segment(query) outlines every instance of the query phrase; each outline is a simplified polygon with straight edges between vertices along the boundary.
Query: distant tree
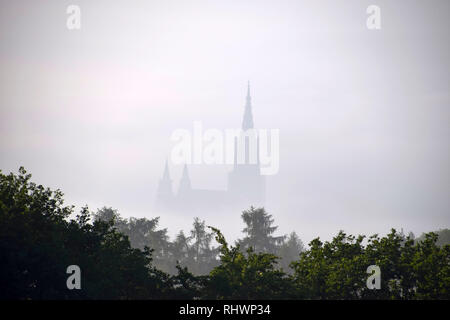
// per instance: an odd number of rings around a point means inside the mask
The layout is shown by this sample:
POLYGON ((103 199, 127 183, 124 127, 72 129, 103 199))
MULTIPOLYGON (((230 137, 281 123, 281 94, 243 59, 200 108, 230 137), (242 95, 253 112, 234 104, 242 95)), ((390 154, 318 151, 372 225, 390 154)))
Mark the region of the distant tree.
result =
POLYGON ((276 231, 278 227, 273 225, 274 220, 273 220, 271 215, 266 212, 264 208, 255 208, 252 206, 249 210, 243 211, 241 216, 246 226, 242 231, 246 235, 242 240, 238 240, 238 243, 244 251, 249 248, 252 247, 255 252, 276 253, 278 248, 277 246, 281 244, 285 238, 285 236, 275 237, 271 235, 276 231))
POLYGON ((159 222, 159 217, 154 218, 150 219, 144 218, 137 218, 131 217, 128 221, 128 229, 126 233, 129 236, 132 246, 137 248, 142 249, 146 246, 148 246, 155 250, 155 253, 162 256, 167 246, 168 237, 166 228, 158 230, 157 229, 159 222))
POLYGON ((283 241, 279 246, 277 250, 277 255, 280 259, 278 266, 283 269, 284 272, 288 273, 292 273, 294 271, 290 267, 290 263, 294 261, 299 259, 300 253, 305 250, 304 246, 301 240, 295 232, 292 232, 287 239, 283 240, 283 241))
POLYGON ((440 246, 450 245, 450 229, 443 229, 434 232, 438 235, 438 239, 436 244, 440 246))
POLYGON ((120 214, 117 209, 113 209, 112 207, 107 207, 105 206, 100 209, 97 210, 97 212, 92 214, 94 221, 100 220, 106 222, 110 222, 118 231, 123 233, 128 231, 128 222, 120 216, 120 214))
MULTIPOLYGON (((171 264, 175 267, 177 263, 182 267, 192 266, 193 262, 192 261, 192 252, 190 242, 191 242, 191 238, 185 235, 182 229, 176 236, 174 241, 173 241, 170 246, 171 260, 171 264)), ((175 273, 175 269, 170 271, 175 273)))
POLYGON ((342 231, 330 241, 323 242, 318 238, 310 242, 308 249, 303 249, 299 238, 294 232, 284 241, 272 236, 276 229, 272 217, 262 209, 251 209, 243 213, 247 237, 240 241, 247 247, 244 252, 238 244, 230 247, 219 230, 211 227, 212 232, 207 231, 204 221, 195 218, 189 237, 180 231, 173 243, 168 242, 167 229, 158 229, 158 219, 122 219, 116 210, 105 207, 97 211, 92 222, 90 210, 84 206, 74 219, 69 219, 73 212, 73 206, 64 206, 62 191, 54 191, 30 181, 31 176, 21 167, 18 174, 0 174, 0 299, 224 299, 450 299, 450 245, 446 243, 449 229, 424 234, 418 239, 395 230, 383 237, 376 235, 369 237, 348 235, 342 231), (82 274, 82 290, 68 290, 66 284, 68 276, 66 270, 69 265, 80 266, 82 274), (381 270, 379 290, 370 290, 367 286, 367 266, 377 265, 381 270), (290 265, 293 271, 291 275, 284 273, 286 262, 299 255, 290 265), (219 244, 217 250, 211 246, 212 233, 219 244), (280 262, 279 258, 268 250, 278 250, 277 254, 285 258, 280 262), (162 271, 169 268, 172 274, 162 271), (215 260, 218 251, 220 261, 215 260))
POLYGON ((113 226, 120 232, 127 236, 133 248, 144 250, 147 246, 153 250, 153 262, 155 266, 167 272, 170 270, 169 259, 169 247, 170 245, 168 241, 167 229, 163 229, 157 230, 159 222, 159 217, 150 219, 144 218, 134 218, 132 217, 127 220, 122 218, 116 209, 104 207, 100 209, 93 215, 95 220, 101 220, 107 222, 111 222, 113 226))
MULTIPOLYGON (((437 231, 432 232, 435 233, 438 237, 436 244, 442 247, 446 245, 450 245, 450 229, 441 229, 437 231)), ((426 234, 425 233, 416 239, 416 241, 424 241, 426 238, 426 234)))
POLYGON ((129 236, 131 245, 136 248, 143 249, 146 247, 153 249, 153 264, 158 268, 162 270, 167 271, 169 267, 168 265, 169 249, 169 239, 166 228, 157 230, 159 222, 159 217, 150 219, 144 218, 132 218, 134 217, 128 219, 128 231, 124 233, 129 236))
POLYGON ((193 273, 198 275, 205 274, 209 273, 213 267, 214 267, 218 264, 218 260, 216 258, 218 251, 217 249, 212 247, 211 244, 213 237, 213 233, 207 231, 206 229, 205 222, 196 217, 194 218, 193 227, 190 233, 190 239, 192 240, 191 253, 191 257, 190 261, 192 262, 191 269, 190 269, 193 273))

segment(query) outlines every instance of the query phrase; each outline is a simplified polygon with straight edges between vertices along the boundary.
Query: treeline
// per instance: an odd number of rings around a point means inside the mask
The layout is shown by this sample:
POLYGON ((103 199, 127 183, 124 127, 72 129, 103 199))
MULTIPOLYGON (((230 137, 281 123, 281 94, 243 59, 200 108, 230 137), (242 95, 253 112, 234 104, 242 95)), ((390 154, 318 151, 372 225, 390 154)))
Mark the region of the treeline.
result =
POLYGON ((233 245, 228 244, 220 231, 196 219, 189 235, 179 234, 173 242, 169 242, 166 229, 157 230, 158 219, 124 219, 110 208, 99 209, 92 220, 90 211, 84 207, 75 219, 68 219, 75 209, 64 205, 62 192, 45 188, 30 181, 31 176, 22 167, 17 174, 0 175, 0 299, 450 299, 450 245, 437 246, 438 236, 434 233, 425 234, 419 242, 394 230, 386 236, 356 237, 340 232, 332 241, 324 242, 317 238, 311 241, 308 248, 299 250, 299 239, 292 235, 290 241, 284 237, 275 237, 272 217, 261 208, 244 211, 242 217, 245 223, 245 237, 233 245), (66 270, 69 265, 78 265, 81 270, 81 289, 69 290, 66 285, 67 276, 66 270), (271 250, 281 255, 289 246, 289 241, 295 242, 295 250, 300 252, 293 260, 290 273, 280 264, 280 260, 271 250), (380 290, 370 290, 366 284, 368 276, 366 270, 369 265, 376 265, 381 269, 380 290), (190 268, 198 274, 205 272, 201 264, 207 264, 211 270, 208 274, 194 275, 190 268), (212 236, 216 239, 218 247, 211 246, 212 236), (260 221, 266 221, 265 227, 261 228, 260 221))
MULTIPOLYGON (((194 217, 192 228, 188 234, 181 229, 173 241, 169 240, 167 229, 158 229, 159 217, 151 219, 143 218, 135 218, 123 219, 115 209, 104 207, 93 214, 94 222, 98 220, 109 223, 118 231, 128 237, 131 247, 143 250, 146 246, 152 249, 153 265, 159 269, 172 275, 177 273, 176 264, 186 268, 195 275, 205 275, 220 264, 220 250, 218 246, 213 246, 214 233, 207 227, 206 222, 194 217)), ((304 246, 297 234, 293 232, 288 236, 273 236, 277 228, 271 215, 262 208, 251 208, 242 213, 242 218, 245 224, 243 231, 245 237, 236 241, 243 253, 251 246, 255 252, 264 252, 274 254, 278 256, 277 266, 288 273, 292 273, 290 263, 298 258, 300 252, 304 251, 304 246)))

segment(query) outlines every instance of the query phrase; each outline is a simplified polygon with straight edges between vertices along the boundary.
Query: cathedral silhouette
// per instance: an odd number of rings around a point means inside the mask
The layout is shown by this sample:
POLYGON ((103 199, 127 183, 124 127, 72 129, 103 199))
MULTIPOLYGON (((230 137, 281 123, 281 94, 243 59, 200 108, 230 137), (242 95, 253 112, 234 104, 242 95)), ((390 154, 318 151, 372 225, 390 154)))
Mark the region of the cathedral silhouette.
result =
MULTIPOLYGON (((192 188, 187 165, 185 164, 177 193, 173 192, 172 182, 169 171, 168 162, 166 159, 164 172, 157 189, 156 201, 155 206, 158 211, 201 213, 235 210, 241 211, 247 209, 251 206, 259 207, 264 205, 265 199, 265 178, 260 172, 259 154, 256 163, 251 163, 249 154, 250 150, 248 137, 244 137, 244 160, 239 162, 237 157, 238 143, 238 138, 235 138, 234 145, 234 159, 232 171, 228 173, 228 185, 226 190, 219 190, 197 189, 192 188)), ((242 134, 254 128, 250 90, 250 85, 248 82, 246 100, 242 125, 242 134)), ((259 139, 257 139, 257 149, 259 153, 259 139)))

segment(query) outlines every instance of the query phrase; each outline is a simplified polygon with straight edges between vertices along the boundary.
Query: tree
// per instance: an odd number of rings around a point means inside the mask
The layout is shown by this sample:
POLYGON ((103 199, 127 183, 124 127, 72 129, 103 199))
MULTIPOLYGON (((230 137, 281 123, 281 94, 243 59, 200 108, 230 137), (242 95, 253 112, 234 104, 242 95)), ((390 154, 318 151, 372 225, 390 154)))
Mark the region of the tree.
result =
POLYGON ((331 242, 322 243, 318 237, 309 243, 310 249, 301 253, 299 260, 292 263, 294 271, 294 278, 297 286, 303 297, 311 299, 356 299, 358 296, 358 291, 365 283, 366 276, 365 272, 368 265, 361 254, 363 250, 362 243, 364 236, 355 237, 346 235, 342 230, 331 242))
POLYGON ((0 170, 0 289, 0 299, 254 299, 450 299, 450 244, 439 244, 439 235, 435 233, 423 234, 417 242, 412 235, 406 236, 393 230, 383 238, 375 235, 369 237, 348 235, 341 230, 331 241, 323 242, 318 238, 310 242, 308 250, 303 250, 297 235, 293 233, 278 248, 278 254, 285 258, 281 262, 275 254, 262 251, 276 248, 276 238, 271 235, 277 228, 272 226, 274 220, 262 209, 251 209, 243 213, 247 235, 242 241, 248 247, 244 252, 239 244, 230 247, 219 230, 211 227, 212 232, 208 232, 203 221, 195 219, 190 236, 180 232, 173 243, 168 242, 165 229, 157 230, 159 219, 122 219, 116 210, 105 207, 99 210, 90 221, 91 213, 85 205, 74 219, 70 219, 74 206, 64 206, 62 191, 54 191, 30 181, 31 176, 21 167, 18 174, 4 175, 0 170), (68 290, 66 269, 71 265, 79 266, 82 273, 82 290, 68 290), (367 286, 367 268, 373 265, 380 267, 380 290, 370 290, 367 286), (285 273, 285 264, 299 253, 298 257, 289 265, 293 270, 292 275, 285 273), (210 245, 213 233, 220 246, 216 249, 210 245), (158 249, 161 266, 157 268, 154 247, 158 249), (172 276, 160 269, 171 268, 172 276), (195 276, 187 267, 192 269, 202 276, 195 276), (215 261, 216 250, 221 261, 215 261), (130 238, 136 247, 131 247, 130 238))
POLYGON ((192 260, 193 264, 191 267, 192 272, 197 275, 209 273, 213 267, 217 265, 217 261, 216 258, 218 251, 217 249, 211 247, 211 242, 213 238, 213 233, 207 232, 204 221, 200 221, 198 217, 194 218, 193 227, 190 238, 193 242, 191 249, 192 249, 192 260))
POLYGON ((192 260, 191 245, 190 246, 191 238, 185 235, 182 229, 176 236, 174 241, 170 245, 170 255, 171 265, 174 266, 170 271, 170 273, 176 273, 176 268, 174 267, 178 264, 181 267, 193 266, 192 260))
MULTIPOLYGON (((433 232, 438 235, 438 239, 436 243, 437 245, 442 247, 448 244, 450 245, 450 229, 442 229, 433 232)), ((423 241, 426 239, 426 235, 425 233, 420 236, 420 237, 415 240, 417 241, 423 241)))
POLYGON ((220 259, 221 263, 211 271, 207 281, 204 286, 202 298, 209 299, 291 299, 296 297, 296 290, 289 276, 276 268, 277 258, 275 255, 267 253, 255 253, 251 247, 247 251, 246 255, 240 250, 239 245, 229 247, 224 237, 218 229, 210 227, 212 231, 216 234, 216 240, 220 245, 220 259))
POLYGON ((292 273, 293 270, 290 267, 290 263, 298 259, 301 252, 303 252, 305 249, 302 242, 296 233, 292 232, 287 239, 282 242, 278 248, 277 252, 277 256, 280 257, 279 266, 282 270, 288 273, 292 273))
POLYGON ((169 244, 168 240, 167 229, 157 230, 159 222, 159 217, 150 219, 144 218, 134 218, 132 217, 127 220, 122 218, 116 209, 104 207, 97 211, 97 213, 93 215, 95 220, 101 220, 105 222, 111 222, 114 228, 128 237, 132 247, 143 250, 147 247, 151 248, 153 251, 153 262, 155 266, 165 271, 170 270, 169 261, 169 244))
POLYGON ((75 219, 68 220, 69 215, 73 212, 73 206, 63 206, 63 194, 60 190, 53 191, 30 181, 31 176, 21 167, 18 175, 13 174, 5 175, 0 171, 0 274, 0 299, 132 299, 167 298, 173 291, 168 276, 151 266, 152 258, 150 249, 141 250, 131 248, 128 238, 117 231, 110 223, 99 220, 90 223, 90 214, 88 208, 84 207, 75 219), (82 272, 82 290, 70 290, 66 287, 67 271, 68 265, 78 265, 82 272))
POLYGON ((277 253, 277 245, 281 244, 285 237, 286 236, 281 236, 275 237, 271 235, 276 231, 278 227, 273 225, 274 220, 273 220, 271 215, 266 212, 264 208, 255 208, 252 206, 249 210, 243 211, 241 216, 246 226, 242 231, 247 235, 242 240, 238 240, 238 243, 243 250, 245 250, 252 247, 255 252, 277 253))
POLYGON ((111 222, 114 227, 120 232, 124 233, 128 231, 128 225, 127 221, 120 216, 120 214, 117 209, 113 209, 112 207, 107 207, 105 206, 100 209, 97 210, 97 212, 92 214, 94 221, 99 220, 106 222, 111 222))
POLYGON ((214 235, 206 230, 205 222, 200 220, 199 218, 194 218, 193 226, 189 236, 186 236, 182 230, 177 235, 173 243, 171 243, 170 250, 174 267, 177 262, 182 267, 187 267, 189 271, 196 275, 203 275, 208 274, 216 265, 217 267, 219 261, 217 260, 218 250, 211 245, 214 235))
POLYGON ((437 235, 433 233, 426 234, 424 242, 415 243, 411 237, 406 237, 393 229, 389 234, 381 238, 377 234, 367 238, 367 246, 363 245, 364 236, 356 236, 347 235, 342 231, 330 242, 322 243, 318 238, 311 241, 309 250, 301 253, 299 259, 291 264, 294 270, 294 281, 302 297, 313 299, 448 299, 450 295, 450 246, 446 245, 442 248, 436 245, 437 235), (381 271, 381 290, 370 290, 366 285, 367 275, 366 270, 369 265, 377 265, 381 271))

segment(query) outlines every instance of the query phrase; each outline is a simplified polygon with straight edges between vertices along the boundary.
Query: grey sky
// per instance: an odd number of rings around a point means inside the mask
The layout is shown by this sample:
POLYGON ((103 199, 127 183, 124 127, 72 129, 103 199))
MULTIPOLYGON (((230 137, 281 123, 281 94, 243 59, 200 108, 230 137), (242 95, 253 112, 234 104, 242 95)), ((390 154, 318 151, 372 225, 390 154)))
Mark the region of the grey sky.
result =
MULTIPOLYGON (((0 169, 5 172, 14 171, 21 165, 31 172, 36 182, 64 190, 68 204, 89 205, 92 210, 105 205, 115 207, 125 216, 159 216, 152 209, 156 187, 171 147, 170 134, 177 128, 192 129, 193 121, 200 120, 205 128, 235 128, 241 125, 247 80, 251 80, 254 122, 257 128, 280 128, 280 173, 268 178, 268 208, 283 234, 295 230, 306 243, 317 235, 328 239, 340 229, 356 234, 386 233, 392 227, 421 232, 450 226, 449 77, 450 65, 449 22, 450 1, 193 1, 74 1, 42 1, 0 0, 0 169), (81 31, 69 31, 66 27, 66 9, 71 3, 81 7, 81 31), (382 30, 371 31, 366 28, 366 9, 371 3, 380 6, 382 30)), ((190 166, 191 180, 195 188, 225 189, 228 166, 190 166)), ((230 238, 238 238, 242 227, 238 211, 225 218, 211 215, 200 218, 223 229, 230 238)), ((168 227, 171 234, 190 227, 193 217, 188 213, 184 217, 161 215, 161 226, 168 227)), ((179 181, 182 166, 171 166, 172 179, 179 181)))

